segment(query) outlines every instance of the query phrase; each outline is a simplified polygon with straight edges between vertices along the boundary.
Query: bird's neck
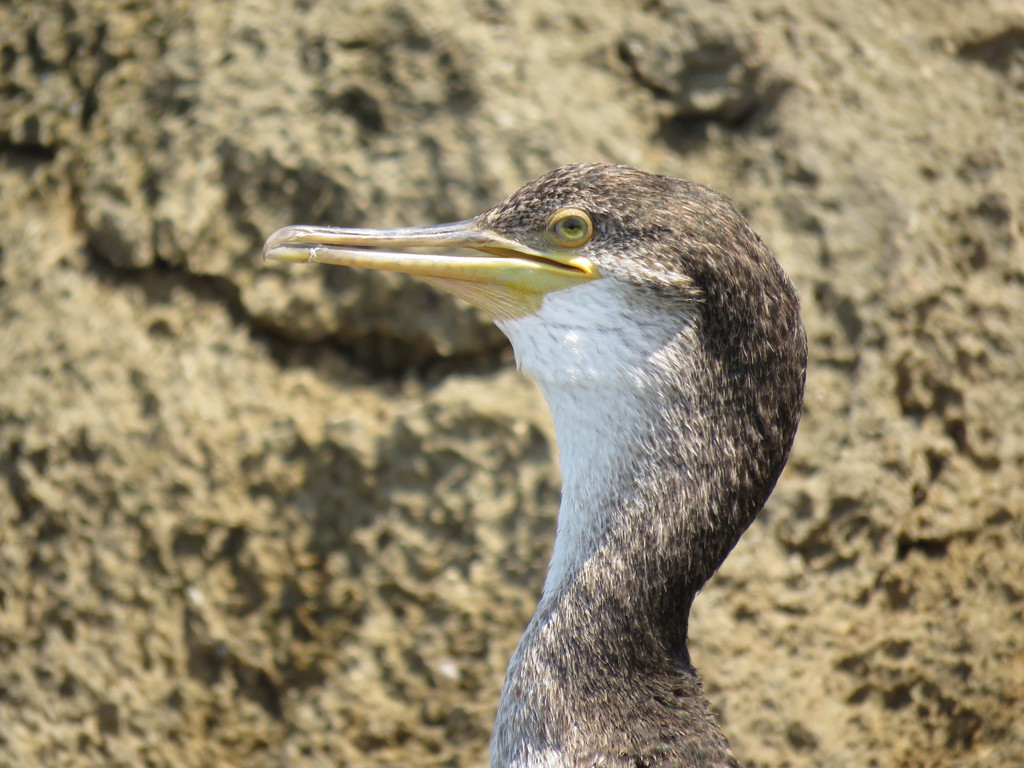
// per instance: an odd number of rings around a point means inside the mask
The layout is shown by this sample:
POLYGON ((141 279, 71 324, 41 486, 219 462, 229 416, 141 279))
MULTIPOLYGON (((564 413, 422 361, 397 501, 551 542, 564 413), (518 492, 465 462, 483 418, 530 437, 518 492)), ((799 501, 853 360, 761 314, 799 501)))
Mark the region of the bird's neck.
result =
POLYGON ((684 321, 670 331, 658 323, 638 332, 637 318, 616 300, 596 292, 586 304, 601 317, 594 334, 571 330, 558 331, 558 307, 545 303, 546 316, 505 325, 523 368, 533 375, 549 403, 559 444, 563 486, 555 548, 540 604, 510 664, 492 743, 492 766, 561 766, 559 755, 643 754, 684 733, 701 765, 733 765, 731 753, 711 713, 685 648, 687 615, 694 595, 706 576, 701 542, 710 537, 717 485, 704 476, 718 448, 727 448, 728 440, 713 441, 700 390, 699 357, 691 353, 693 328, 684 321), (545 365, 545 349, 550 343, 553 359, 574 361, 572 370, 545 365))
POLYGON ((538 314, 498 324, 513 343, 519 366, 534 378, 548 403, 556 431, 562 475, 562 495, 555 545, 542 600, 542 608, 581 576, 581 570, 603 546, 638 547, 637 557, 655 545, 669 549, 679 567, 689 564, 678 552, 687 543, 677 537, 682 533, 697 533, 713 524, 706 513, 718 500, 709 496, 718 488, 706 475, 716 453, 730 453, 731 438, 709 415, 708 371, 696 337, 695 318, 681 311, 672 325, 659 318, 646 319, 627 299, 628 294, 613 283, 599 282, 547 295, 538 314), (609 539, 613 532, 636 534, 633 539, 609 539))
POLYGON ((576 382, 569 385, 547 382, 541 384, 552 415, 557 437, 562 478, 562 491, 554 548, 543 590, 542 604, 553 601, 580 576, 580 570, 606 541, 609 531, 621 525, 629 505, 650 488, 642 488, 635 471, 645 464, 644 448, 658 441, 658 415, 645 412, 644 393, 635 382, 618 379, 603 386, 576 382))

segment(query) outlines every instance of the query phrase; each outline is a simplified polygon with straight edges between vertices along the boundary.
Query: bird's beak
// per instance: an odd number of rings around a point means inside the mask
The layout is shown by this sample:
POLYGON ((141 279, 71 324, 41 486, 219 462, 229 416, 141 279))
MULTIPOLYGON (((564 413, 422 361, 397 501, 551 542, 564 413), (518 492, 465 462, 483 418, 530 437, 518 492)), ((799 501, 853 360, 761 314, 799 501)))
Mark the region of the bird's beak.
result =
POLYGON ((266 242, 263 253, 265 259, 292 263, 309 262, 400 272, 417 276, 479 307, 497 320, 527 316, 538 310, 545 294, 601 277, 597 267, 588 259, 575 252, 553 248, 537 249, 478 226, 478 218, 434 226, 391 229, 348 229, 308 226, 289 226, 276 231, 266 242), (419 248, 444 250, 460 248, 473 249, 462 253, 428 253, 409 250, 419 248))

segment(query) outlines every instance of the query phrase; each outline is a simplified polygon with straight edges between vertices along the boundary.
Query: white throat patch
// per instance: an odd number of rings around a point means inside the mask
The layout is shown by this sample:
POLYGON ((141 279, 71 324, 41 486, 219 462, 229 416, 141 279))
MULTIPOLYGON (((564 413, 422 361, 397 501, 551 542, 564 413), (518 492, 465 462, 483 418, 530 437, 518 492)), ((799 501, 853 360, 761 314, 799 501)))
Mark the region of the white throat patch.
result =
POLYGON ((667 344, 687 328, 666 328, 664 316, 647 312, 643 303, 631 300, 630 287, 610 279, 601 279, 546 295, 537 314, 496 323, 512 342, 519 368, 535 379, 547 400, 557 434, 563 483, 555 547, 544 589, 545 598, 558 592, 560 587, 595 550, 608 526, 607 514, 615 484, 630 458, 622 448, 640 441, 636 431, 647 423, 644 413, 658 388, 659 373, 678 377, 665 353, 667 344))

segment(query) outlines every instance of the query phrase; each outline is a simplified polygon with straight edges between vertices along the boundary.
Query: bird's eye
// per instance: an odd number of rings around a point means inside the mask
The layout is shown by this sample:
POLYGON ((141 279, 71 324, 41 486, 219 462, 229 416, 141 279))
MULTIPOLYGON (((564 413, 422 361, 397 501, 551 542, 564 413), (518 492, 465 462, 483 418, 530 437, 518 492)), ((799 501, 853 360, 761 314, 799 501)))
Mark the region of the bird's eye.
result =
POLYGON ((581 246, 590 240, 593 235, 594 230, 592 221, 587 213, 577 208, 567 207, 559 210, 554 213, 549 221, 548 230, 554 243, 559 246, 572 248, 581 246))

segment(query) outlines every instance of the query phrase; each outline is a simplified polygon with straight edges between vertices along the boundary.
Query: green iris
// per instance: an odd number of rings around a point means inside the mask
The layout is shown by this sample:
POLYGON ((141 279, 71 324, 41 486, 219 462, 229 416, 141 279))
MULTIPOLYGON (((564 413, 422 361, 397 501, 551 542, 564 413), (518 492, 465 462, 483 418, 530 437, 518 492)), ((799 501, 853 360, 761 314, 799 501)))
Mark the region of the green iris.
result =
POLYGON ((569 216, 556 223, 555 227, 555 232, 561 238, 568 241, 574 241, 582 239, 586 234, 588 229, 586 221, 581 216, 569 216))
POLYGON ((590 240, 594 232, 593 224, 589 216, 585 211, 572 207, 557 210, 549 220, 548 230, 554 244, 563 247, 579 247, 590 240))

